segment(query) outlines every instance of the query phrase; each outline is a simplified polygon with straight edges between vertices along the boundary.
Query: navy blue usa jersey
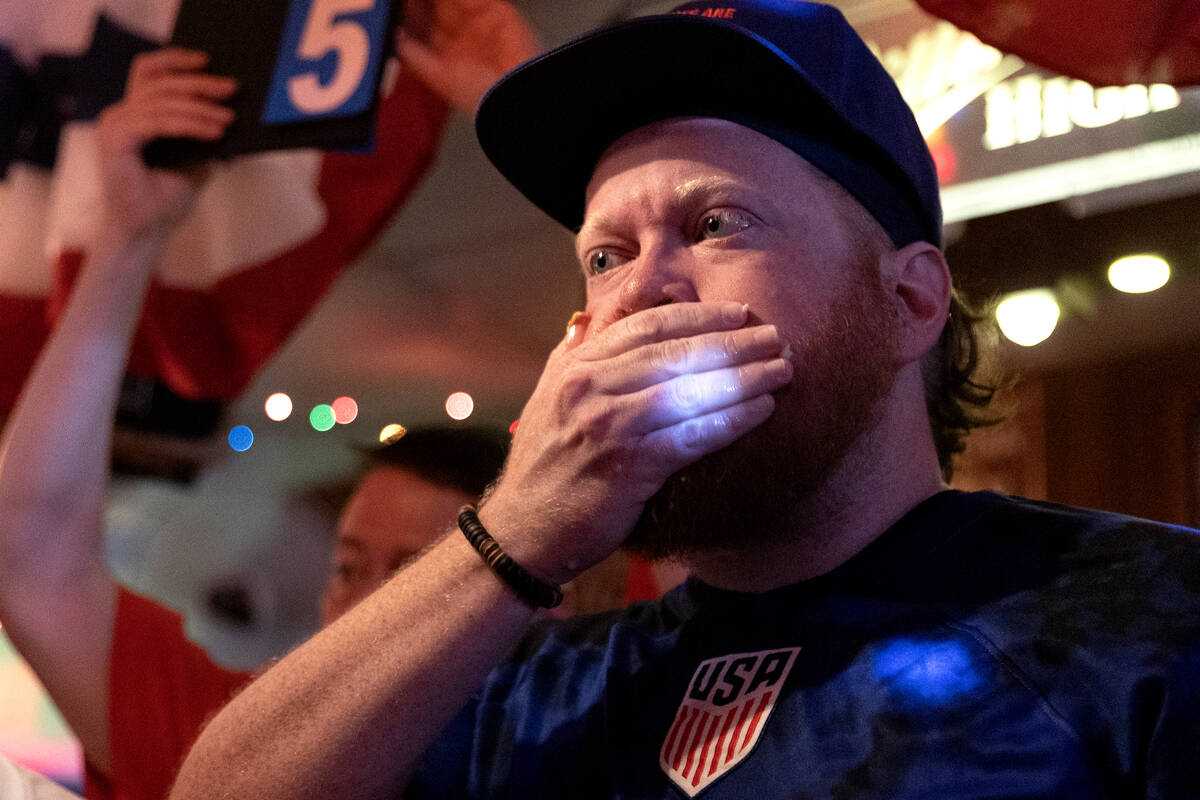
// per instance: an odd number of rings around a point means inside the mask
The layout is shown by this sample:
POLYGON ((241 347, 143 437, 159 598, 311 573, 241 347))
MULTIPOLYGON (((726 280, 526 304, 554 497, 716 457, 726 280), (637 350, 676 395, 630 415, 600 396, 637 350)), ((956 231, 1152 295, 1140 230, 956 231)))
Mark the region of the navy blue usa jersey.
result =
POLYGON ((852 560, 820 578, 758 595, 721 591, 691 579, 658 602, 539 628, 500 666, 426 756, 406 796, 417 798, 689 798, 754 800, 810 798, 1200 798, 1200 532, 1141 520, 984 493, 949 492, 927 499, 852 560))

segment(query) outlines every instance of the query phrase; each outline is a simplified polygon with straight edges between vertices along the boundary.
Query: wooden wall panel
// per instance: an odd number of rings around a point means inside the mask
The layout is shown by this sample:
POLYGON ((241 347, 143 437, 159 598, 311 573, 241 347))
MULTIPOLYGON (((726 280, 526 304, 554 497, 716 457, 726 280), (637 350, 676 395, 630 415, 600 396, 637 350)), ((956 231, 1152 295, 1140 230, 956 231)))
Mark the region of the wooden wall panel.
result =
POLYGON ((1103 364, 1052 371, 1027 379, 1017 390, 1018 409, 1002 427, 973 434, 953 485, 962 488, 989 488, 1081 506, 1111 510, 1179 524, 1200 525, 1200 348, 1151 354, 1103 364))

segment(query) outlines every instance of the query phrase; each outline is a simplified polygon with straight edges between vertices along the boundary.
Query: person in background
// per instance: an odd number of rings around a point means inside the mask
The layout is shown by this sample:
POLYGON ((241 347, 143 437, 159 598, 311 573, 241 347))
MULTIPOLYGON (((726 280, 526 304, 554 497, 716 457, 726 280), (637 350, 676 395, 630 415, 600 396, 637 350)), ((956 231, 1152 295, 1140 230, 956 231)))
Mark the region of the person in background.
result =
MULTIPOLYGON (((207 170, 202 166, 182 173, 148 169, 141 160, 142 145, 163 135, 218 139, 232 115, 220 102, 237 90, 233 79, 203 73, 204 53, 166 49, 138 57, 131 70, 124 99, 103 112, 97 132, 106 205, 99 237, 57 326, 26 383, 0 440, 0 618, 15 646, 37 674, 84 747, 87 797, 126 800, 158 800, 166 795, 180 761, 203 723, 250 676, 216 666, 202 649, 185 640, 178 615, 117 585, 106 567, 103 554, 103 520, 114 412, 131 340, 154 268, 173 231, 188 213, 207 170)), ((340 516, 333 572, 320 605, 328 621, 345 612, 438 534, 446 515, 477 498, 502 463, 509 439, 506 432, 461 428, 418 430, 370 455, 373 463, 340 516)), ((427 29, 423 39, 401 34, 399 48, 409 67, 451 103, 472 113, 485 87, 510 65, 536 51, 536 40, 514 8, 500 0, 441 0, 413 4, 427 29)))
POLYGON ((367 471, 355 484, 340 512, 335 539, 331 575, 321 599, 321 626, 331 623, 376 589, 410 559, 432 542, 442 531, 438 521, 467 503, 476 501, 498 474, 508 451, 510 436, 504 429, 476 426, 450 425, 414 428, 394 441, 364 453, 367 471))
POLYGON ((181 769, 172 800, 211 798, 738 798, 1180 798, 1200 796, 1200 581, 1200 532, 1102 512, 946 487, 967 432, 990 419, 991 387, 975 372, 980 350, 973 317, 955 295, 944 254, 937 174, 914 117, 885 70, 836 8, 797 0, 703 0, 591 34, 515 69, 490 90, 475 119, 481 145, 503 175, 576 235, 576 250, 588 292, 585 312, 554 350, 522 414, 504 470, 479 507, 459 513, 459 527, 365 600, 255 680, 206 727, 181 769), (691 576, 661 600, 527 631, 531 617, 559 601, 559 585, 620 547, 685 563, 691 576))

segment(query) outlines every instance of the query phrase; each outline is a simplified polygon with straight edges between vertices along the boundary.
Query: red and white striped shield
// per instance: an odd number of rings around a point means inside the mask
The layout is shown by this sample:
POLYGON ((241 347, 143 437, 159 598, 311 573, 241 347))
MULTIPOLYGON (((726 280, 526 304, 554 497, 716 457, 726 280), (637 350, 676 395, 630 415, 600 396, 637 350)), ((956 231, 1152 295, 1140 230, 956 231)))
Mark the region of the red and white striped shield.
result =
POLYGON ((660 765, 669 778, 690 797, 695 796, 724 775, 752 752, 768 720, 801 648, 797 647, 727 655, 702 661, 695 672, 660 751, 660 765))

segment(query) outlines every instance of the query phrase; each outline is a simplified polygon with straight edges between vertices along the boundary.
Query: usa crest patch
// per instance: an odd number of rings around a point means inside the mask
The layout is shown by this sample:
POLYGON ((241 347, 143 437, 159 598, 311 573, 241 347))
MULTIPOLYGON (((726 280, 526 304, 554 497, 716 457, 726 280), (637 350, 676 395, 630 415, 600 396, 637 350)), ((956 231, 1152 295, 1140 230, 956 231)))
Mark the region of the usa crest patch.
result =
POLYGON ((753 749, 774 708, 780 693, 801 648, 796 647, 727 655, 702 661, 695 671, 660 751, 660 766, 670 779, 690 797, 694 797, 743 760, 753 749))

